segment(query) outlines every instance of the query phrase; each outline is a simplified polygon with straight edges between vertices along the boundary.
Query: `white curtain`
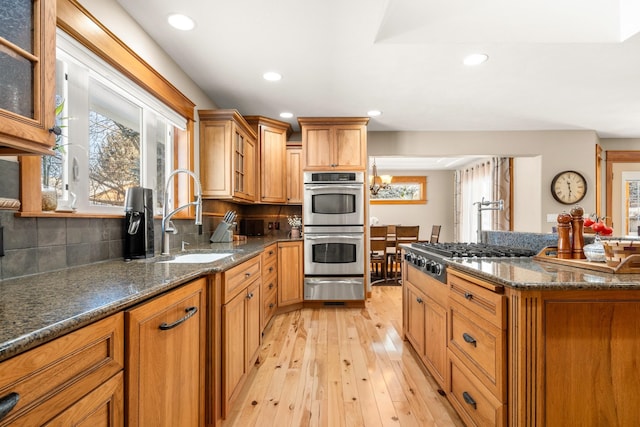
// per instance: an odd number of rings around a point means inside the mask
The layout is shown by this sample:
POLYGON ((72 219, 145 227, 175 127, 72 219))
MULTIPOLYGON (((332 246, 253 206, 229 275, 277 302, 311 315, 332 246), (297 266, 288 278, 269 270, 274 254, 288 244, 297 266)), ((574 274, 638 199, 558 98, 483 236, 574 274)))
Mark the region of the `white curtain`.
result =
POLYGON ((482 230, 508 230, 510 226, 509 214, 510 210, 510 167, 511 163, 509 158, 491 158, 457 171, 455 175, 455 187, 456 191, 455 204, 455 240, 461 242, 476 242, 478 226, 478 207, 473 204, 483 201, 494 201, 503 200, 504 211, 490 210, 481 212, 482 230))

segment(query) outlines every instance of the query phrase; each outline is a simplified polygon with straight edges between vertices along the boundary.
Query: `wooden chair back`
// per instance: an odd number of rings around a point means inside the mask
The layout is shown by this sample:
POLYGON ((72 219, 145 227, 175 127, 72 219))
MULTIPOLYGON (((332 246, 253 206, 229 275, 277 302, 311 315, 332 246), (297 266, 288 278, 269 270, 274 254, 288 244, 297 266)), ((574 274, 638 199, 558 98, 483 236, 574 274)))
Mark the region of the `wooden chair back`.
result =
POLYGON ((387 244, 387 226, 370 226, 370 252, 385 252, 387 244))
POLYGON ((396 226, 396 248, 400 249, 397 245, 402 244, 416 242, 419 240, 419 226, 396 226))
POLYGON ((430 243, 438 243, 439 239, 440 229, 441 231, 441 226, 439 225, 433 225, 432 228, 430 239, 430 243))

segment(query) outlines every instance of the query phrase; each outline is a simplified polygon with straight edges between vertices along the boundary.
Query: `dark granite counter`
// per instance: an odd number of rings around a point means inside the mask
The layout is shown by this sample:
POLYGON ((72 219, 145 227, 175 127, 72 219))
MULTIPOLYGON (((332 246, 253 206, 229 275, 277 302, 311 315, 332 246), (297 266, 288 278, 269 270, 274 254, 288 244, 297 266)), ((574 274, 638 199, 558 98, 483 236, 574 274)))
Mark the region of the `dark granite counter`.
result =
POLYGON ((259 255, 265 246, 283 239, 276 237, 264 237, 235 242, 208 244, 181 253, 128 262, 114 260, 35 275, 0 281, 0 362, 36 346, 134 305, 201 276, 221 272, 259 255), (196 252, 213 252, 222 253, 233 252, 232 256, 214 262, 197 264, 161 263, 178 255, 196 252))
POLYGON ((526 258, 513 259, 509 258, 493 259, 469 259, 447 260, 449 267, 468 273, 489 281, 506 286, 526 290, 586 290, 614 290, 633 289, 640 290, 640 274, 619 274, 599 272, 577 267, 569 267, 526 258))

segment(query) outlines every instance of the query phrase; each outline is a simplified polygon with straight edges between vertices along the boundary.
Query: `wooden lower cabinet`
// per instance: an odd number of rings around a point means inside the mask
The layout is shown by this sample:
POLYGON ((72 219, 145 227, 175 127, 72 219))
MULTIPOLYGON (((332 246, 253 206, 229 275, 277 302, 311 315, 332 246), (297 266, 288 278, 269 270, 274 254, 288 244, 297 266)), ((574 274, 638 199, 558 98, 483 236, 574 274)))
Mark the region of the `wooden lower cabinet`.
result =
POLYGON ((405 337, 409 340, 427 368, 441 387, 445 388, 447 361, 447 311, 446 307, 448 291, 447 285, 425 275, 410 264, 405 263, 404 269, 405 275, 404 281, 405 285, 403 299, 403 305, 406 312, 404 331, 405 337))
POLYGON ((225 299, 225 303, 222 307, 222 331, 221 350, 222 354, 221 369, 222 384, 221 409, 222 418, 226 418, 245 381, 251 366, 255 363, 261 343, 261 299, 260 295, 262 283, 260 274, 254 275, 250 273, 257 266, 260 270, 260 257, 257 257, 230 270, 226 273, 225 282, 233 281, 238 277, 244 278, 242 289, 225 299))
POLYGON ((509 425, 517 427, 555 426, 637 426, 640 419, 640 383, 638 371, 640 364, 640 293, 636 290, 618 290, 532 291, 508 289, 510 307, 509 320, 515 327, 510 329, 509 362, 510 396, 509 425))
POLYGON ((303 302, 303 282, 304 278, 303 267, 304 263, 303 252, 303 241, 291 241, 289 242, 278 242, 278 307, 282 307, 303 302))
POLYGON ((205 321, 206 317, 205 286, 206 279, 202 278, 146 302, 126 312, 127 346, 127 426, 151 426, 155 427, 192 426, 204 426, 205 321))
POLYGON ((260 323, 261 330, 263 331, 275 313, 277 309, 278 262, 277 247, 277 242, 265 248, 263 252, 261 261, 262 265, 262 287, 260 295, 262 301, 260 315, 261 316, 260 323))
POLYGON ((18 399, 14 407, 0 419, 0 426, 34 426, 47 425, 56 426, 85 425, 111 427, 125 425, 124 416, 122 371, 124 366, 124 328, 123 313, 118 313, 21 354, 0 363, 0 401, 3 405, 13 397, 18 399))

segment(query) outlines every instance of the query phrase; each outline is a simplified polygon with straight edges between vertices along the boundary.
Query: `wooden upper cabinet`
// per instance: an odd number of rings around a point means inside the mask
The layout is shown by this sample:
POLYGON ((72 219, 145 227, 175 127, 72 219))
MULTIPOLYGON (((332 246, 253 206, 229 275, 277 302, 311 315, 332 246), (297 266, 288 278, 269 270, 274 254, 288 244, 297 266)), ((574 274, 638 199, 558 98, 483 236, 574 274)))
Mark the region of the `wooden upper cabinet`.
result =
POLYGON ((302 149, 300 145, 291 145, 287 147, 286 154, 286 168, 287 176, 286 180, 287 194, 287 204, 302 204, 303 202, 302 162, 302 149))
POLYGON ((285 165, 287 137, 291 134, 291 126, 287 123, 272 119, 260 116, 244 116, 245 119, 258 136, 258 143, 260 156, 260 160, 259 186, 260 190, 259 201, 265 203, 285 203, 287 196, 287 171, 283 166, 285 165))
POLYGON ((55 116, 55 58, 56 2, 41 0, 18 0, 12 7, 13 12, 7 25, 0 26, 0 58, 2 62, 0 77, 0 154, 52 154, 51 148, 55 142, 55 136, 48 130, 54 126, 55 116))
POLYGON ((301 127, 303 147, 303 170, 367 170, 367 132, 366 128, 369 118, 298 118, 301 127))
POLYGON ((258 151, 256 134, 243 117, 235 110, 200 110, 200 176, 204 198, 229 199, 244 202, 255 202, 257 198, 257 179, 258 151))

